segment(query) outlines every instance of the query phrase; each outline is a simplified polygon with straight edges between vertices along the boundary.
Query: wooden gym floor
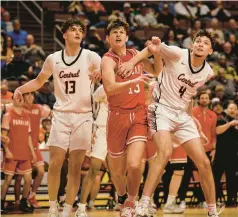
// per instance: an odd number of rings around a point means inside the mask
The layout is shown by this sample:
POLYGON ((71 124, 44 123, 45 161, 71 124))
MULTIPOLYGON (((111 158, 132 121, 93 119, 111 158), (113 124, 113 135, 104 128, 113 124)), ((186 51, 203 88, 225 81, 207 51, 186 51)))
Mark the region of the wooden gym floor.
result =
MULTIPOLYGON (((208 216, 205 214, 207 214, 205 209, 187 209, 184 214, 163 214, 161 210, 158 210, 157 215, 154 216, 157 217, 155 216, 161 217, 204 217, 208 216)), ((89 217, 119 217, 119 213, 114 211, 96 210, 98 211, 89 211, 88 213, 89 217)), ((2 215, 5 217, 31 217, 29 216, 36 217, 46 217, 47 215, 47 209, 39 209, 41 210, 37 210, 32 214, 20 214, 2 215)), ((238 217, 238 208, 226 208, 220 216, 223 217, 238 217)), ((74 213, 72 213, 71 217, 75 216, 74 215, 74 213)))

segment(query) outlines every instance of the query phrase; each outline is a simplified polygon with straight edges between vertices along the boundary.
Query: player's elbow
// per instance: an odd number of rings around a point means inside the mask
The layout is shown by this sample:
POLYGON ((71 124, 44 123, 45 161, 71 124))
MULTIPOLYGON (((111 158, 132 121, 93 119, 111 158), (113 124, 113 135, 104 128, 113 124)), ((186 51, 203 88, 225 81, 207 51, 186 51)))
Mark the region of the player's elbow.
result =
POLYGON ((114 92, 114 88, 110 86, 109 86, 105 88, 104 86, 106 94, 109 96, 111 96, 115 94, 114 92))

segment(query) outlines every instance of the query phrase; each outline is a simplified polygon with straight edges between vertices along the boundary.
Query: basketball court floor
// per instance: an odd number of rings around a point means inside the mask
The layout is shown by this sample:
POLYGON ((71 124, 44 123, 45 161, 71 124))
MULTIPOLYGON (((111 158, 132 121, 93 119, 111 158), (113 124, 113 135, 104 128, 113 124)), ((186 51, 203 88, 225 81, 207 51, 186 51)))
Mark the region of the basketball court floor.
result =
MULTIPOLYGON (((206 217, 206 210, 204 209, 187 209, 184 214, 163 214, 161 210, 158 210, 157 215, 153 216, 156 217, 206 217)), ((119 212, 113 211, 98 210, 96 211, 89 211, 88 214, 89 217, 119 217, 119 212)), ((31 217, 29 216, 36 217, 46 217, 47 215, 47 209, 44 210, 42 209, 38 210, 37 210, 32 214, 17 214, 3 215, 1 216, 8 217, 31 217)), ((238 217, 238 208, 226 208, 222 213, 220 216, 221 217, 238 217)), ((72 212, 71 217, 74 217, 74 213, 73 214, 72 212)))

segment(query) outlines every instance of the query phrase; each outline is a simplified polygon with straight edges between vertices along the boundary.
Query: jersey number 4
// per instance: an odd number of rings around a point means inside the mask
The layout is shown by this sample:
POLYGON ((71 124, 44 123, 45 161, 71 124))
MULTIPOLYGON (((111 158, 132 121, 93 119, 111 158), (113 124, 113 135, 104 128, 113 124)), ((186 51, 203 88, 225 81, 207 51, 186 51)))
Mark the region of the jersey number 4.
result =
POLYGON ((132 89, 133 88, 129 88, 129 94, 131 94, 135 93, 136 94, 140 92, 140 87, 138 83, 136 86, 136 88, 132 89))
POLYGON ((179 88, 180 97, 181 99, 186 91, 186 87, 185 86, 181 86, 180 90, 179 88))
POLYGON ((65 84, 65 93, 68 94, 74 94, 75 93, 76 81, 66 81, 65 84))

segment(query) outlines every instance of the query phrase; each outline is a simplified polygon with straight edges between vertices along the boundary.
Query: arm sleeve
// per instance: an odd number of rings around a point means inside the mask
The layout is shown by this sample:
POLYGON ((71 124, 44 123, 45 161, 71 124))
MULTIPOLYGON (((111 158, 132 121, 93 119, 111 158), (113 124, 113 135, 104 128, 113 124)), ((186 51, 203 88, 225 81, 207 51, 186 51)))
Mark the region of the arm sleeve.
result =
POLYGON ((89 58, 90 64, 94 65, 95 70, 96 69, 100 69, 101 61, 101 57, 96 53, 92 51, 90 51, 89 54, 89 58))
POLYGON ((51 76, 53 73, 53 56, 52 54, 48 56, 45 61, 42 68, 41 73, 51 76))
POLYGON ((181 57, 182 53, 182 49, 176 46, 169 46, 164 43, 161 43, 160 52, 161 57, 166 60, 166 59, 170 59, 169 60, 177 62, 181 57))

